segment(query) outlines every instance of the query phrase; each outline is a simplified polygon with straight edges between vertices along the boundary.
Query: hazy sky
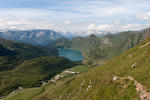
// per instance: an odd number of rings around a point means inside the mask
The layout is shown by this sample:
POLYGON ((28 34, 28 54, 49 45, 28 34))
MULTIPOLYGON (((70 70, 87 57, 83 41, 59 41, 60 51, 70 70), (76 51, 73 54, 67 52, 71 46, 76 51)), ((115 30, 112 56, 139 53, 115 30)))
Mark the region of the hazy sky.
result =
POLYGON ((88 30, 109 31, 116 31, 133 30, 142 29, 150 26, 150 0, 1 0, 0 7, 0 29, 34 29, 32 28, 41 29, 53 29, 59 31, 70 31, 72 32, 88 30))

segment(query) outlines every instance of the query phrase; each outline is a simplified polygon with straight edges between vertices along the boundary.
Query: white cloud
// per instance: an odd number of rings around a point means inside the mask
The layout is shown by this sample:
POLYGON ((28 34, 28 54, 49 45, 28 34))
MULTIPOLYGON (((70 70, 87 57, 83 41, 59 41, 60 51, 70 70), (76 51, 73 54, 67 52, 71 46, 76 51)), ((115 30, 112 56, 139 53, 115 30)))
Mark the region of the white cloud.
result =
MULTIPOLYGON (((36 29, 40 28, 41 29, 53 29, 57 31, 63 31, 65 32, 70 31, 75 33, 79 31, 93 30, 106 31, 111 31, 111 32, 116 30, 119 31, 140 29, 144 27, 142 25, 147 23, 147 22, 142 20, 145 20, 150 20, 150 12, 145 13, 138 16, 141 20, 139 22, 139 20, 136 16, 140 13, 142 13, 149 10, 150 8, 150 0, 112 0, 114 1, 108 0, 76 0, 78 1, 70 0, 62 0, 64 1, 60 1, 57 5, 52 5, 47 7, 31 8, 26 7, 18 8, 11 8, 13 9, 8 8, 4 9, 0 8, 1 15, 0 18, 0 29, 9 29, 7 28, 14 29, 32 29, 32 28, 36 29), (130 24, 132 23, 139 23, 137 24, 130 24), (105 24, 105 23, 109 23, 110 24, 105 24)), ((47 1, 51 2, 52 1, 46 0, 47 1)))
POLYGON ((95 30, 95 25, 96 24, 92 23, 90 25, 89 23, 88 30, 95 30))
POLYGON ((138 17, 142 20, 150 20, 150 12, 149 12, 142 14, 138 15, 138 17))
POLYGON ((121 27, 125 30, 139 30, 143 28, 140 24, 128 24, 121 27))
POLYGON ((117 25, 119 25, 121 22, 121 20, 118 20, 114 23, 117 25))
POLYGON ((107 31, 111 30, 113 26, 110 24, 105 24, 97 25, 93 23, 91 23, 90 25, 89 23, 88 30, 96 30, 103 31, 107 31))
POLYGON ((36 22, 37 21, 33 22, 35 21, 21 20, 22 19, 18 20, 20 19, 16 20, 10 20, 2 19, 4 20, 0 20, 0 29, 19 29, 17 30, 26 29, 51 29, 51 26, 53 26, 52 23, 48 22, 44 21, 46 22, 42 21, 36 22))
POLYGON ((150 23, 148 23, 144 26, 149 27, 150 27, 150 23))
POLYGON ((108 31, 112 29, 112 25, 108 24, 101 24, 103 25, 99 25, 97 28, 97 30, 106 31, 104 30, 108 31))
POLYGON ((65 24, 67 25, 71 24, 71 21, 66 21, 65 24))

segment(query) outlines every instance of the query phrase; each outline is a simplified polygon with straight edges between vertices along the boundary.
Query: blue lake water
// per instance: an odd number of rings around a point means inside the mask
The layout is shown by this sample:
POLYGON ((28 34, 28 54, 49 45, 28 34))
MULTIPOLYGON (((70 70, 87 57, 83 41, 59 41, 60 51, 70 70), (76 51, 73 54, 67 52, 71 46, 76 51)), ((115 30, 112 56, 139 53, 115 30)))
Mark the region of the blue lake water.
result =
POLYGON ((85 58, 82 56, 82 52, 76 50, 68 49, 60 49, 59 52, 59 56, 65 57, 73 61, 81 61, 85 58))

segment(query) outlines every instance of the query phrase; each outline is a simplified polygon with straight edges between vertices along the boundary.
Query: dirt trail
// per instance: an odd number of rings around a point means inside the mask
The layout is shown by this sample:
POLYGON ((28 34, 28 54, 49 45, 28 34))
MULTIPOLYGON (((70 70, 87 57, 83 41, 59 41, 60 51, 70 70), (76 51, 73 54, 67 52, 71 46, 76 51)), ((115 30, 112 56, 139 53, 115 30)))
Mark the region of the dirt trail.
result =
POLYGON ((150 45, 150 42, 147 43, 139 47, 139 49, 144 47, 150 45))
POLYGON ((134 81, 134 84, 136 88, 136 91, 140 93, 140 94, 139 97, 140 95, 140 100, 150 100, 150 92, 148 92, 148 91, 145 86, 144 86, 133 78, 133 77, 130 76, 126 77, 120 77, 114 76, 113 79, 113 81, 120 80, 129 79, 130 81, 134 81))

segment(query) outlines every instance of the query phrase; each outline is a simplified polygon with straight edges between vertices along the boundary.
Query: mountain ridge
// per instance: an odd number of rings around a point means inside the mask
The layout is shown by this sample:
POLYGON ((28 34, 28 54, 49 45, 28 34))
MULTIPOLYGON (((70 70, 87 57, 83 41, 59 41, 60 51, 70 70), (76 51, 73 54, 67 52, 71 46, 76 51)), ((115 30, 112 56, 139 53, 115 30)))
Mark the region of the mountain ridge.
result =
POLYGON ((139 44, 139 42, 145 39, 150 36, 150 28, 145 29, 140 31, 129 31, 121 32, 117 34, 108 34, 101 37, 97 37, 97 36, 93 34, 87 37, 75 37, 70 40, 68 39, 60 39, 58 42, 57 40, 50 43, 46 46, 57 48, 61 48, 61 47, 73 49, 78 50, 82 52, 85 58, 84 63, 92 63, 97 64, 101 63, 101 64, 110 59, 116 56, 117 56, 130 48, 134 47, 135 45, 139 44), (92 59, 96 61, 92 62, 91 61, 92 59))
POLYGON ((30 43, 36 45, 45 45, 50 42, 54 40, 56 40, 62 37, 63 37, 60 32, 58 32, 51 30, 44 30, 40 29, 42 30, 11 30, 0 32, 0 37, 11 40, 15 40, 21 42, 30 43))

